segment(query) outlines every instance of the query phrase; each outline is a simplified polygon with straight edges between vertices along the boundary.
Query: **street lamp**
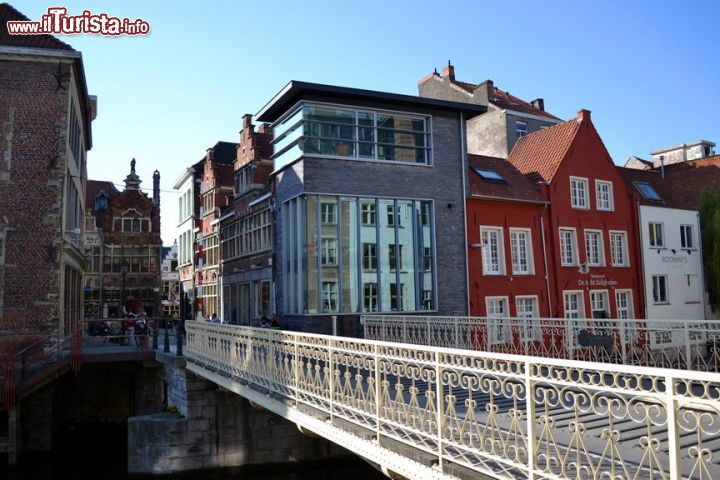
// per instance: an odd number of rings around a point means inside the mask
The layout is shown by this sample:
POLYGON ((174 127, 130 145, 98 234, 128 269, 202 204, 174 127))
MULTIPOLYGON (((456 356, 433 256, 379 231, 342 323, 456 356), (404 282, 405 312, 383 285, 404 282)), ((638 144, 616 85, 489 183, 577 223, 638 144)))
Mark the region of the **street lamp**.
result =
POLYGON ((122 282, 121 299, 120 306, 118 314, 118 318, 123 318, 123 314, 125 309, 125 299, 126 291, 125 293, 126 279, 126 274, 128 273, 130 265, 126 259, 123 259, 120 265, 120 271, 122 275, 122 282))

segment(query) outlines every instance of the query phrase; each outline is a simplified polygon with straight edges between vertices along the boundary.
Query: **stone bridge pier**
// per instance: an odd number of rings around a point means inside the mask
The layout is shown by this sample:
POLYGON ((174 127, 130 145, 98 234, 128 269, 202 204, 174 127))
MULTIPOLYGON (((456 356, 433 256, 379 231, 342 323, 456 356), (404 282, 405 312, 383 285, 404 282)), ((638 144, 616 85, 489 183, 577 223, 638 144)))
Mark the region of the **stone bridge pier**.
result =
POLYGON ((296 425, 272 413, 256 408, 247 400, 233 393, 227 392, 185 369, 185 358, 158 352, 155 359, 162 365, 158 372, 162 395, 162 402, 166 407, 164 412, 128 418, 128 474, 158 474, 193 470, 317 460, 349 455, 347 451, 325 439, 305 435, 298 430, 296 425))

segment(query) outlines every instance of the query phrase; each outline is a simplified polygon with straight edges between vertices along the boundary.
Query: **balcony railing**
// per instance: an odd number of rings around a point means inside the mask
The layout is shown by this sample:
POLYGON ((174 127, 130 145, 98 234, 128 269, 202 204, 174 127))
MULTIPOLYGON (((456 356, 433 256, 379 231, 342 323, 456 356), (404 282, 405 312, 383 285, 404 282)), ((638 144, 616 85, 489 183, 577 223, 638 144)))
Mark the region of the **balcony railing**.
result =
MULTIPOLYGON (((346 447, 382 462, 390 457, 389 448, 409 458, 417 452, 432 458, 424 465, 434 465, 435 478, 477 478, 482 474, 505 479, 531 478, 576 479, 720 479, 720 374, 595 363, 382 342, 188 321, 188 368, 284 416, 311 424, 307 412, 320 419, 313 424, 327 438, 341 438, 335 431, 345 432, 346 447)), ((417 479, 424 475, 406 471, 400 473, 417 479)))
POLYGON ((534 356, 552 358, 666 368, 675 368, 705 371, 720 371, 720 321, 697 320, 593 319, 513 318, 363 315, 361 319, 366 339, 393 342, 534 356))

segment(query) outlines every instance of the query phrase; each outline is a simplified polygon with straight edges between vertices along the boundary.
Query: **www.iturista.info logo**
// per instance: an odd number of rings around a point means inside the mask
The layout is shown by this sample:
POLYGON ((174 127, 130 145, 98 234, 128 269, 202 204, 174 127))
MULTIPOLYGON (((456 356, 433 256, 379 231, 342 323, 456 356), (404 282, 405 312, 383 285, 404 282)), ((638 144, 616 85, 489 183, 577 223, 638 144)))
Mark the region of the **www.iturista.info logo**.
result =
POLYGON ((112 17, 105 13, 95 14, 86 9, 79 15, 68 15, 66 7, 50 7, 42 17, 40 21, 7 21, 7 30, 10 35, 66 34, 89 34, 115 36, 128 35, 147 35, 150 31, 150 24, 142 19, 131 20, 127 18, 112 17))

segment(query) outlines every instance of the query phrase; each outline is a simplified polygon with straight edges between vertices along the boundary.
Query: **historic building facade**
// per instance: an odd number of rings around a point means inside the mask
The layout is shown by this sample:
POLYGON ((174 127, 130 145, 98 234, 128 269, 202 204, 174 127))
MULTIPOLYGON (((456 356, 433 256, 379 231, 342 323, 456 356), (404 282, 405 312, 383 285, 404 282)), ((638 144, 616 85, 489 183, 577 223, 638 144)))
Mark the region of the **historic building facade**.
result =
POLYGON ((87 205, 92 207, 88 212, 87 226, 94 229, 89 232, 85 254, 88 267, 86 277, 85 289, 86 316, 98 318, 116 318, 131 313, 144 313, 152 317, 161 315, 161 278, 160 269, 162 242, 160 237, 159 172, 155 171, 154 180, 156 194, 152 199, 140 190, 141 181, 135 171, 135 162, 133 158, 130 172, 125 181, 125 188, 121 193, 106 182, 89 181, 87 205))
POLYGON ((85 269, 82 241, 84 232, 86 153, 92 146, 91 123, 96 113, 96 98, 88 95, 81 53, 50 35, 12 36, 7 33, 6 20, 29 20, 8 4, 0 4, 0 123, 0 240, 0 353, 13 351, 21 343, 36 335, 62 338, 71 333, 76 323, 82 316, 82 281, 85 269))
POLYGON ((464 315, 468 313, 465 219, 465 120, 485 112, 485 106, 292 81, 256 115, 259 121, 272 122, 275 201, 275 256, 277 308, 285 328, 330 332, 332 316, 340 316, 339 333, 356 334, 359 329, 358 316, 363 312, 432 312, 448 315, 464 315))
POLYGON ((257 323, 262 317, 270 317, 275 313, 272 269, 273 249, 273 198, 270 177, 273 168, 271 139, 273 134, 268 124, 262 124, 257 131, 252 123, 252 116, 247 113, 244 117, 234 168, 234 195, 231 205, 225 209, 220 221, 221 239, 222 292, 222 320, 228 323, 247 325, 257 323))

